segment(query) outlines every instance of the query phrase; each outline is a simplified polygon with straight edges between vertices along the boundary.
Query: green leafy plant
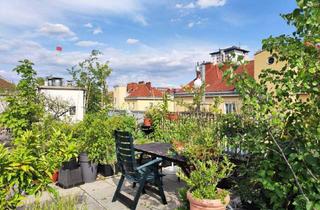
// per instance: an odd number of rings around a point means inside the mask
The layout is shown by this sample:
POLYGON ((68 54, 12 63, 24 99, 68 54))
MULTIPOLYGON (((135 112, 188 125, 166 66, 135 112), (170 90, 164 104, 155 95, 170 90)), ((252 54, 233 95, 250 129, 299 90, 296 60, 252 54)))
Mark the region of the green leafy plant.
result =
POLYGON ((91 55, 86 59, 82 62, 68 70, 78 87, 86 88, 85 105, 85 109, 87 113, 92 113, 109 110, 107 109, 110 108, 110 98, 108 94, 107 84, 106 80, 109 76, 113 70, 109 66, 109 62, 100 63, 98 57, 98 56, 102 54, 99 50, 92 50, 91 55))
POLYGON ((90 160, 97 163, 108 164, 114 164, 116 160, 115 155, 115 143, 113 134, 115 130, 123 130, 134 134, 136 127, 136 122, 134 118, 128 116, 122 115, 110 117, 103 113, 97 113, 93 114, 87 115, 83 122, 79 123, 78 127, 76 128, 77 132, 77 137, 80 141, 82 151, 88 153, 90 160))
POLYGON ((251 128, 247 133, 243 148, 250 152, 250 162, 242 169, 243 183, 238 185, 246 186, 239 190, 251 189, 245 193, 248 201, 254 201, 259 208, 268 209, 320 209, 320 177, 319 168, 320 162, 319 147, 320 131, 319 127, 320 111, 320 90, 318 80, 320 76, 320 51, 319 47, 320 39, 320 15, 319 11, 320 3, 316 0, 297 0, 297 8, 290 13, 281 16, 296 29, 292 35, 283 35, 263 40, 263 50, 268 51, 277 62, 283 62, 284 66, 280 69, 265 69, 259 76, 259 82, 245 75, 235 75, 232 67, 228 73, 229 79, 234 83, 243 100, 243 113, 252 121, 251 128))
POLYGON ((35 195, 39 194, 43 191, 48 190, 56 195, 55 190, 49 186, 53 172, 57 169, 61 167, 62 163, 78 155, 78 147, 75 139, 73 138, 72 129, 67 125, 62 122, 54 121, 50 116, 42 121, 32 124, 32 129, 26 131, 13 140, 13 145, 10 149, 10 153, 0 144, 0 158, 1 162, 0 167, 0 184, 1 188, 0 193, 0 207, 7 208, 15 208, 22 203, 21 202, 26 195, 35 195))
POLYGON ((221 179, 228 177, 231 173, 234 166, 225 156, 222 161, 207 161, 195 160, 193 161, 194 169, 191 173, 189 178, 181 172, 178 174, 181 179, 185 181, 187 186, 191 193, 195 198, 202 199, 219 199, 223 202, 224 199, 228 192, 224 190, 218 190, 217 185, 221 179))
POLYGON ((4 112, 0 116, 0 122, 2 126, 10 129, 14 135, 19 135, 26 130, 31 129, 32 123, 37 122, 43 115, 44 111, 44 107, 40 96, 37 91, 37 87, 36 72, 33 68, 33 63, 27 60, 20 61, 20 65, 13 70, 19 74, 22 77, 17 85, 15 93, 8 96, 5 100, 8 102, 8 106, 4 112))

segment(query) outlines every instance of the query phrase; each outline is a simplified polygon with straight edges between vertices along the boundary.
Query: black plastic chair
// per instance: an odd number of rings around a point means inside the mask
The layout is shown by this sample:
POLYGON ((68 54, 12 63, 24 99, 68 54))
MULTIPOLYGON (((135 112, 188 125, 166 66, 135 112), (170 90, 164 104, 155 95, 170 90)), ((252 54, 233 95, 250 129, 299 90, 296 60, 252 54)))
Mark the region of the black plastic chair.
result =
POLYGON ((161 175, 158 170, 159 163, 163 160, 161 159, 155 159, 140 166, 137 166, 135 155, 135 150, 133 144, 133 139, 131 134, 127 132, 115 131, 116 149, 116 153, 118 165, 122 174, 116 190, 112 200, 112 202, 118 200, 132 210, 135 210, 139 200, 141 193, 143 193, 148 183, 158 188, 159 189, 151 188, 147 188, 160 196, 163 204, 167 204, 165 196, 163 189, 161 175), (138 183, 139 187, 133 200, 130 199, 120 192, 124 181, 124 178, 133 183, 138 183))

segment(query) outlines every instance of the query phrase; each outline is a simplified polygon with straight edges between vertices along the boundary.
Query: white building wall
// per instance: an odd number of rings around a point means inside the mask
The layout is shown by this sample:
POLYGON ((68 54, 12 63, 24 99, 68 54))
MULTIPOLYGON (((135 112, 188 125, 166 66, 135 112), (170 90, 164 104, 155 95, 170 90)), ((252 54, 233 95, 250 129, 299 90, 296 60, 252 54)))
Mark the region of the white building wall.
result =
POLYGON ((81 89, 62 88, 58 88, 50 87, 49 88, 45 87, 40 87, 39 89, 40 93, 42 93, 46 96, 53 98, 61 99, 62 100, 67 101, 69 106, 75 106, 76 110, 75 115, 71 115, 68 111, 64 116, 64 117, 68 117, 73 122, 75 122, 83 120, 85 110, 85 106, 84 97, 85 91, 81 89))

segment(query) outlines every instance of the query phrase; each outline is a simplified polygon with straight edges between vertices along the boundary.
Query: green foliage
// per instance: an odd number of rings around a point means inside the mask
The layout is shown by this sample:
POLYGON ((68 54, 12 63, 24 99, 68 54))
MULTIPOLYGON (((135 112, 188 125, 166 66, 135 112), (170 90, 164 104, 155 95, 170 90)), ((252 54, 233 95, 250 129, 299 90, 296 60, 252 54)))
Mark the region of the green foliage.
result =
POLYGON ((179 175, 180 178, 185 181, 188 188, 191 192, 194 197, 200 199, 219 199, 223 200, 228 193, 228 192, 224 190, 218 191, 217 186, 220 180, 230 175, 234 166, 225 156, 221 162, 220 160, 214 161, 208 161, 194 160, 193 164, 195 167, 191 173, 189 177, 180 172, 179 175))
POLYGON ((86 89, 86 93, 85 104, 86 105, 85 109, 87 113, 93 113, 101 111, 105 111, 109 108, 110 100, 108 96, 108 92, 106 79, 110 76, 112 70, 109 66, 109 62, 101 63, 98 60, 98 56, 102 54, 99 50, 93 50, 89 58, 86 59, 82 62, 68 70, 72 76, 78 87, 82 87, 86 89))
POLYGON ((88 209, 86 202, 83 203, 83 202, 80 197, 81 196, 75 197, 67 196, 69 197, 59 197, 56 199, 52 201, 48 201, 44 202, 36 201, 32 204, 25 207, 24 209, 27 210, 72 210, 79 209, 84 210, 88 209), (78 204, 81 202, 81 205, 78 204))
POLYGON ((187 193, 188 189, 186 188, 180 188, 178 191, 178 197, 180 204, 178 208, 175 209, 177 210, 189 210, 190 204, 187 198, 187 193))
POLYGON ((193 112, 196 111, 198 112, 202 110, 201 107, 201 105, 203 101, 203 97, 205 93, 206 84, 204 83, 203 83, 200 88, 196 88, 191 86, 187 86, 183 87, 183 90, 193 95, 193 98, 192 103, 187 103, 182 100, 176 100, 177 104, 178 104, 184 107, 188 110, 193 112))
POLYGON ((37 92, 37 87, 36 72, 33 68, 33 63, 28 60, 24 60, 19 62, 22 63, 13 70, 21 76, 21 78, 16 88, 16 93, 7 97, 8 106, 6 110, 0 116, 0 122, 3 127, 10 128, 14 135, 20 135, 24 131, 30 129, 33 123, 39 121, 44 111, 44 107, 41 100, 37 92))
POLYGON ((76 134, 81 143, 81 147, 82 151, 88 153, 89 158, 94 162, 106 164, 114 164, 116 159, 115 156, 115 143, 113 134, 116 129, 120 130, 127 131, 134 134, 136 127, 136 120, 132 117, 122 115, 110 117, 103 113, 88 114, 83 121, 79 123, 76 134))
POLYGON ((319 0, 297 0, 298 8, 292 12, 281 16, 297 29, 292 35, 282 35, 278 37, 271 37, 263 41, 263 49, 269 51, 276 60, 286 63, 282 69, 265 69, 259 76, 260 81, 255 81, 246 75, 233 75, 233 68, 227 72, 229 77, 234 83, 243 100, 243 112, 251 126, 246 132, 245 142, 242 146, 245 150, 250 151, 251 159, 247 166, 243 167, 242 174, 245 178, 239 186, 245 186, 239 190, 246 195, 248 200, 255 201, 261 208, 272 209, 286 209, 290 208, 301 209, 319 209, 320 205, 320 155, 319 151, 320 133, 319 121, 320 117, 320 88, 318 81, 320 77, 320 50, 317 46, 320 42, 320 14, 319 10, 320 4, 319 0))
POLYGON ((13 140, 13 146, 10 150, 3 148, 3 145, 0 145, 0 162, 0 184, 1 188, 0 193, 0 208, 14 208, 19 205, 24 196, 38 194, 45 190, 55 193, 49 186, 51 182, 52 184, 51 177, 54 171, 61 167, 62 163, 78 155, 78 149, 76 141, 73 137, 72 128, 62 122, 53 121, 51 118, 45 118, 44 120, 38 123, 34 123, 31 130, 26 131, 13 140))

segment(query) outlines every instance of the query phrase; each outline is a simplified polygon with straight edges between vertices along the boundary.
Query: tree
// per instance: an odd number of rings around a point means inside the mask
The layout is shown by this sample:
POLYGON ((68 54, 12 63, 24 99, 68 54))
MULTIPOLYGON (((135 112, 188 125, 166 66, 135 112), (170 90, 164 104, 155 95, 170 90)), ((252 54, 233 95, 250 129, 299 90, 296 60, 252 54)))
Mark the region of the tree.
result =
POLYGON ((46 107, 47 111, 52 114, 53 118, 57 120, 68 112, 70 108, 70 105, 68 101, 64 100, 60 97, 44 96, 44 100, 46 107))
POLYGON ((86 89, 85 106, 86 111, 91 113, 101 111, 106 109, 108 104, 110 100, 108 96, 108 91, 106 79, 110 76, 112 70, 109 66, 109 62, 101 63, 98 60, 98 56, 101 55, 101 52, 97 50, 93 50, 90 56, 82 62, 68 70, 71 75, 78 86, 86 89))
POLYGON ((243 113, 249 120, 251 126, 248 130, 244 147, 249 150, 252 156, 251 161, 244 173, 247 177, 244 189, 248 189, 252 192, 250 200, 260 199, 260 208, 283 209, 320 209, 320 126, 319 122, 320 116, 320 51, 319 47, 320 39, 320 2, 316 0, 297 0, 297 7, 293 12, 281 16, 296 29, 292 35, 283 35, 263 40, 263 50, 269 51, 276 60, 287 63, 281 70, 266 69, 259 75, 260 80, 256 81, 244 74, 240 75, 233 74, 234 67, 225 72, 228 78, 234 83, 243 100, 243 113))
POLYGON ((11 95, 6 98, 8 105, 7 109, 0 115, 0 123, 5 127, 11 129, 14 135, 19 135, 24 131, 30 129, 33 123, 38 121, 43 114, 44 109, 43 104, 40 97, 38 97, 37 84, 36 76, 36 72, 33 68, 33 63, 28 60, 22 60, 20 65, 16 67, 13 71, 17 72, 21 77, 21 78, 17 86, 15 94, 11 95))

